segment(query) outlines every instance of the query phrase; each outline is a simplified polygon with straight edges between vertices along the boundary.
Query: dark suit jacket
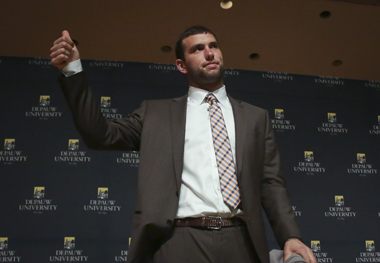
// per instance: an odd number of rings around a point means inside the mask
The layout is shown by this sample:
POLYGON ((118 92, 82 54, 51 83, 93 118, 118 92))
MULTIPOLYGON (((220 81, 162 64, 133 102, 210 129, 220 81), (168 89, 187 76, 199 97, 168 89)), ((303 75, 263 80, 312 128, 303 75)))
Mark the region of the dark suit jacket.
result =
MULTIPOLYGON (((145 101, 140 108, 126 118, 114 120, 105 120, 99 109, 99 104, 94 98, 83 72, 73 76, 60 79, 61 85, 73 115, 76 125, 88 147, 96 149, 113 149, 140 150, 140 164, 138 180, 138 194, 132 236, 132 242, 128 257, 128 262, 153 262, 153 254, 159 247, 162 241, 172 233, 173 228, 172 224, 177 212, 183 164, 187 97, 163 100, 145 101)), ((299 230, 295 222, 281 170, 278 150, 275 141, 268 114, 265 110, 229 97, 233 110, 236 133, 236 165, 242 203, 242 208, 245 214, 245 220, 254 245, 260 258, 263 263, 269 263, 269 255, 261 209, 262 207, 267 215, 277 240, 281 248, 289 237, 297 237, 301 239, 299 230)))

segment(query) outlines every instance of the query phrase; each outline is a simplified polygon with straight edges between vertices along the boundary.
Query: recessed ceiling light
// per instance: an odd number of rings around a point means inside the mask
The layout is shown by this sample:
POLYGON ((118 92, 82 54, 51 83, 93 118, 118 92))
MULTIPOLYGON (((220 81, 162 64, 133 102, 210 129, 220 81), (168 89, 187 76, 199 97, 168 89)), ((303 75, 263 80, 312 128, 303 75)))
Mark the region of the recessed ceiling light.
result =
POLYGON ((332 62, 333 67, 334 66, 338 66, 342 65, 343 61, 342 63, 342 60, 336 60, 332 62))
POLYGON ((329 18, 331 16, 331 12, 329 11, 324 11, 320 13, 320 17, 324 19, 329 18))
POLYGON ((231 1, 224 1, 220 2, 220 5, 222 9, 229 9, 233 6, 233 2, 231 1))
POLYGON ((254 60, 256 60, 260 58, 260 55, 257 53, 253 53, 249 55, 249 59, 254 60))
POLYGON ((162 46, 161 49, 162 52, 167 53, 171 52, 172 50, 173 49, 169 46, 162 46))

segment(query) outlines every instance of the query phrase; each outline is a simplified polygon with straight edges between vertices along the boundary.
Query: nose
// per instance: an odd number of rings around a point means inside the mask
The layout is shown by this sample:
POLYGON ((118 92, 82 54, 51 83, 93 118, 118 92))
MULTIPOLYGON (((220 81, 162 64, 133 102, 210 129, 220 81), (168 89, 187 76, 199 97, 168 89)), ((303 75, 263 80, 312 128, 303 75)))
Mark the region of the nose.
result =
POLYGON ((208 47, 206 47, 204 51, 205 52, 205 56, 206 60, 213 60, 214 58, 214 53, 212 49, 208 47))

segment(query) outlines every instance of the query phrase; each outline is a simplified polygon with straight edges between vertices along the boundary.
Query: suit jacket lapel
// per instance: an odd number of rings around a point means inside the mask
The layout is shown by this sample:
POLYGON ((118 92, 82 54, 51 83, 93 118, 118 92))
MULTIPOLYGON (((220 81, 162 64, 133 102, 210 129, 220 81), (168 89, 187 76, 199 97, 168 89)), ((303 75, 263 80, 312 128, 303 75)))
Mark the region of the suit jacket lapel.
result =
POLYGON ((178 193, 180 191, 181 177, 183 169, 184 147, 185 139, 186 117, 187 95, 179 98, 172 99, 170 106, 170 119, 172 140, 173 154, 173 158, 174 164, 177 189, 178 193))
POLYGON ((235 142, 236 164, 238 180, 240 180, 243 162, 244 143, 246 134, 246 120, 245 111, 242 103, 241 102, 234 99, 229 96, 228 96, 231 104, 232 106, 235 125, 235 142))

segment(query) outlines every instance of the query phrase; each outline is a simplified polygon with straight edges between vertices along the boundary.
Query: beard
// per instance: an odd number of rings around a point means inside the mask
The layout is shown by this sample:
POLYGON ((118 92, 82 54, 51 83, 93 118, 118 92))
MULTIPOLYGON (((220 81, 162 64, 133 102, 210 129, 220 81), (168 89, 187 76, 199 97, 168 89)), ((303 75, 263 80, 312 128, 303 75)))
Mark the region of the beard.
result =
POLYGON ((189 69, 189 75, 194 82, 200 85, 205 85, 217 83, 222 82, 224 75, 224 68, 223 64, 219 64, 219 68, 218 70, 208 71, 203 71, 203 70, 199 72, 191 71, 189 69))

